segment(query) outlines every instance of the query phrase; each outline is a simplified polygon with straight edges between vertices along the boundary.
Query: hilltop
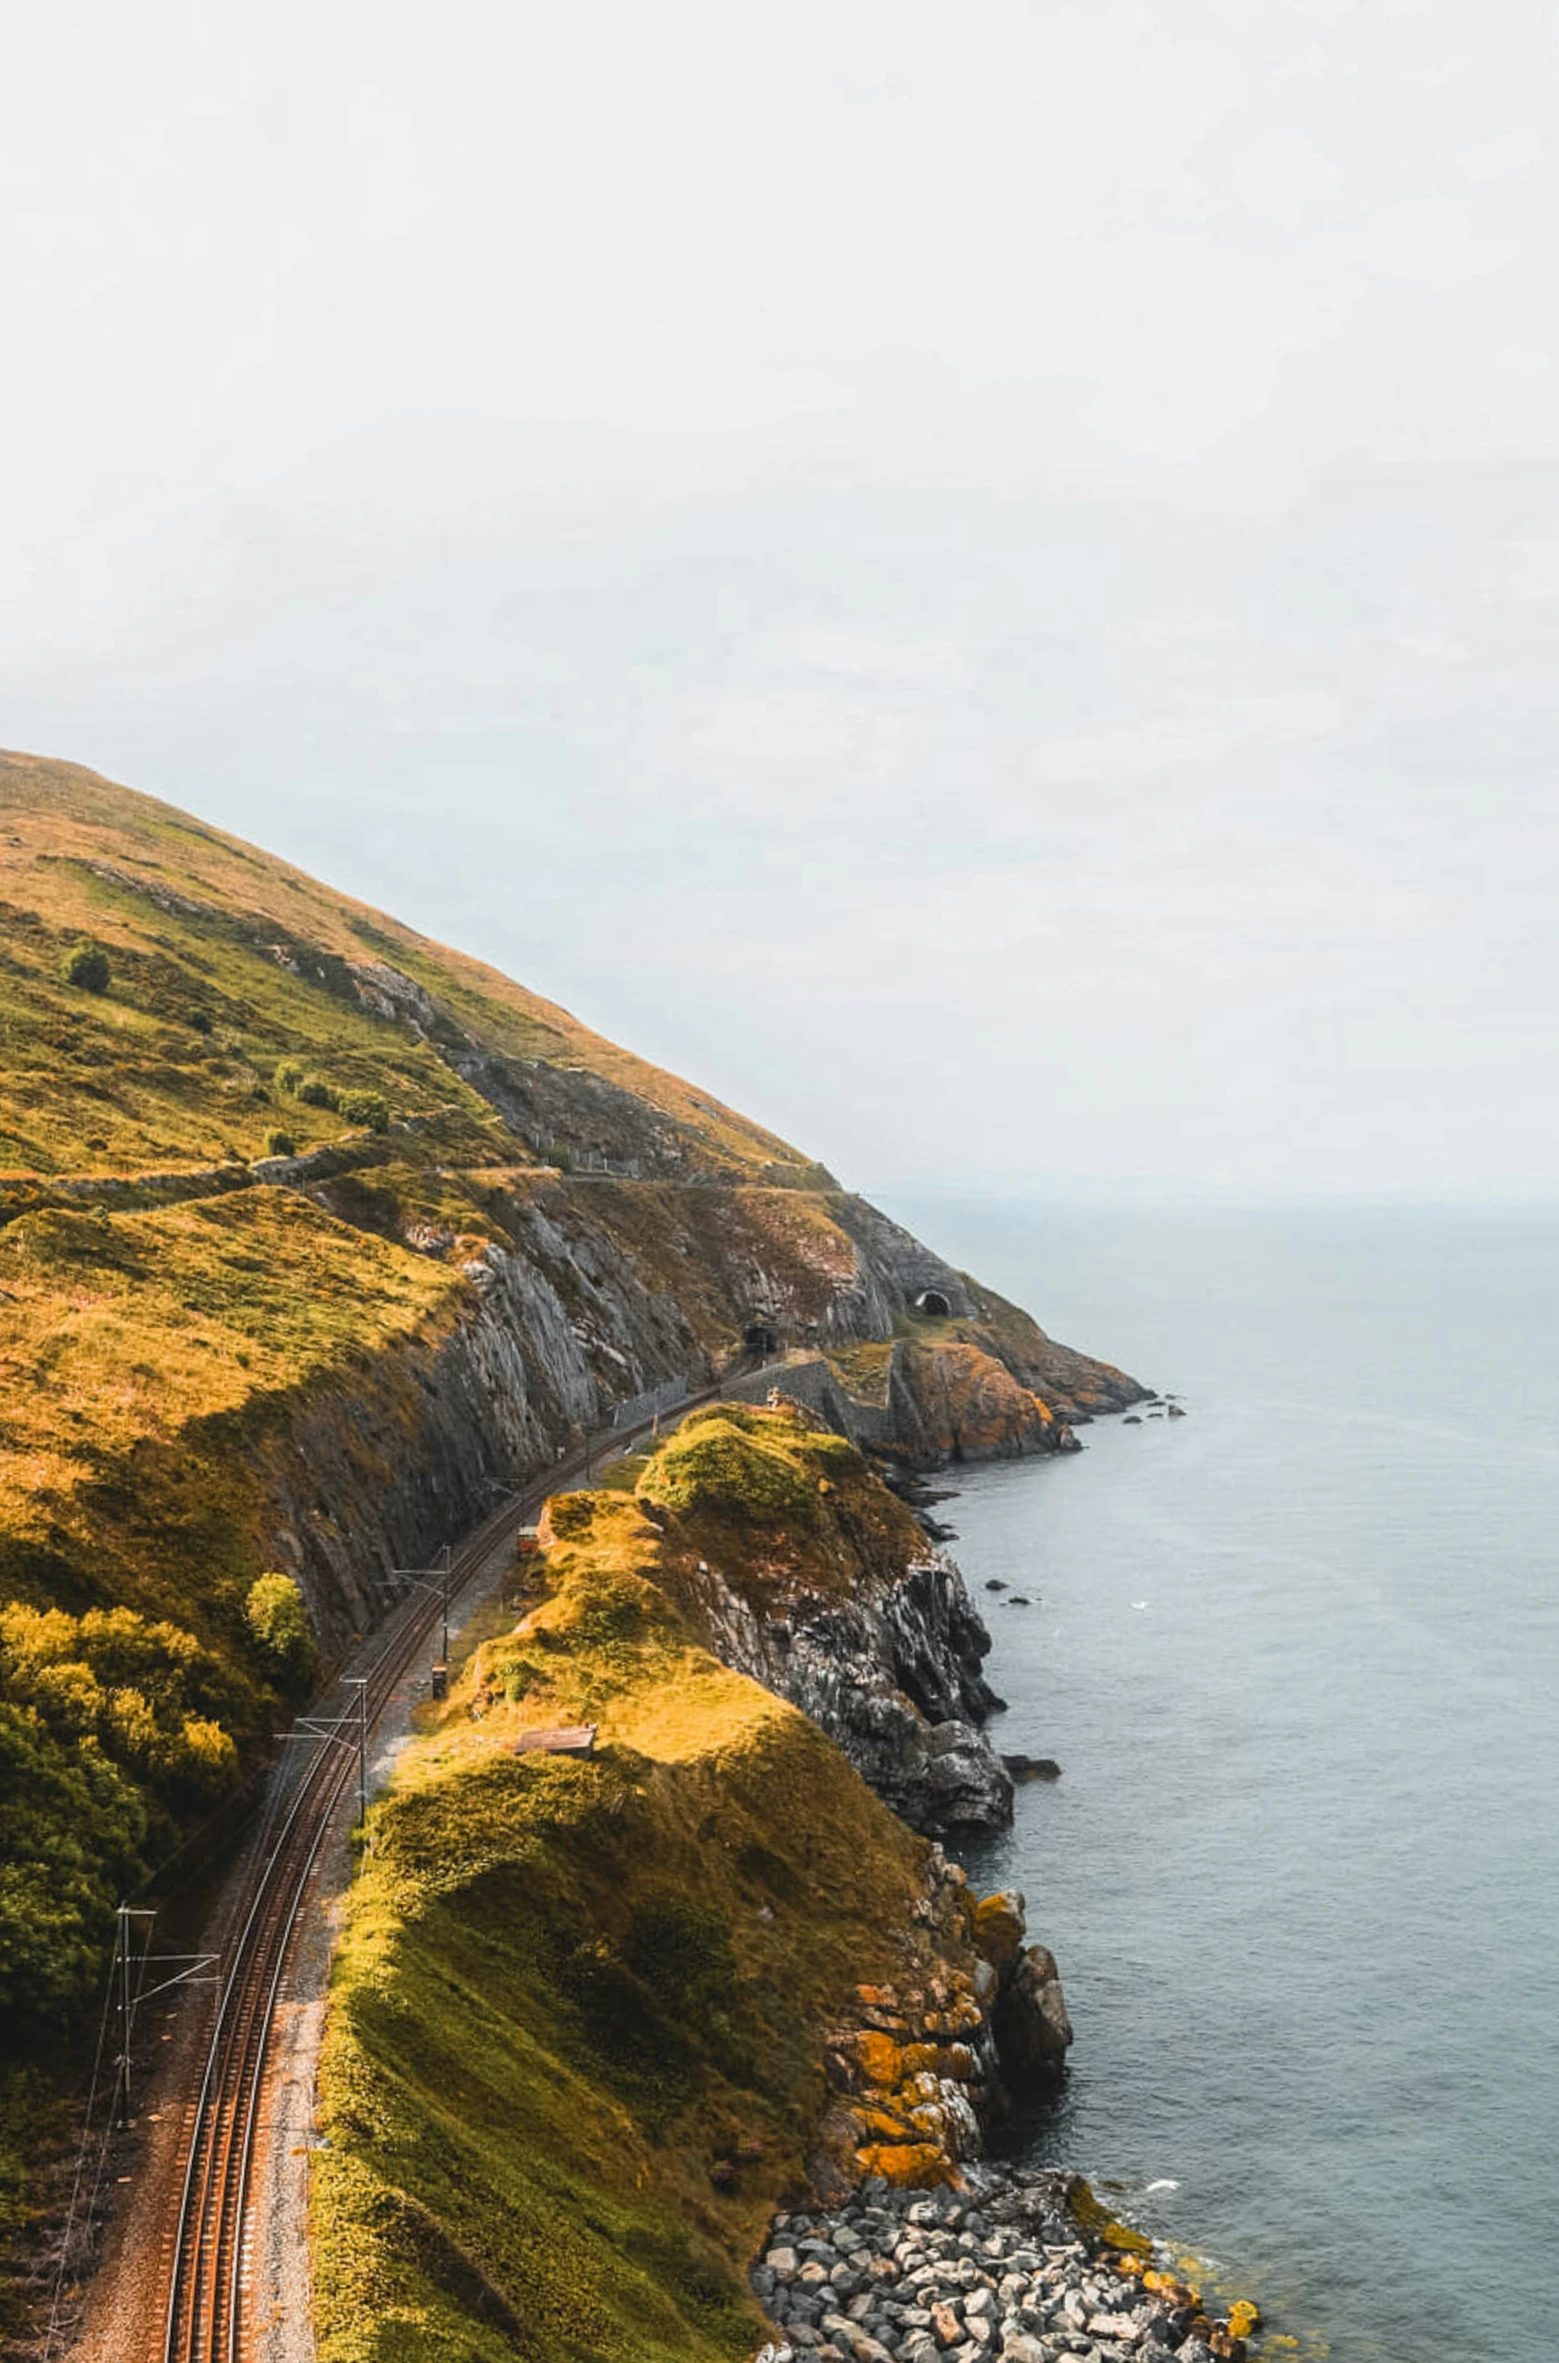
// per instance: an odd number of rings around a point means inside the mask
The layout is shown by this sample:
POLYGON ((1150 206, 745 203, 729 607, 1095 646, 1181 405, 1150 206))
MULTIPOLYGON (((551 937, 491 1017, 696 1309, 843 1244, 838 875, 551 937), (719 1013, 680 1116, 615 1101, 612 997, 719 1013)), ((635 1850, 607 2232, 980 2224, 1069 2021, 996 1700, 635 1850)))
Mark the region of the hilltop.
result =
POLYGON ((337 1139, 343 1127, 333 1108, 272 1087, 276 1062, 324 1060, 328 1089, 379 1093, 391 1118, 435 1130, 443 1156, 480 1164, 607 1164, 648 1176, 832 1184, 779 1138, 589 1031, 565 1011, 506 978, 171 807, 74 767, 5 753, 0 756, 0 915, 7 955, 0 983, 5 1075, 0 1107, 0 1177, 194 1170, 265 1157, 270 1132, 283 1127, 303 1149, 337 1139), (85 943, 105 949, 113 982, 102 996, 64 984, 67 955, 85 943))

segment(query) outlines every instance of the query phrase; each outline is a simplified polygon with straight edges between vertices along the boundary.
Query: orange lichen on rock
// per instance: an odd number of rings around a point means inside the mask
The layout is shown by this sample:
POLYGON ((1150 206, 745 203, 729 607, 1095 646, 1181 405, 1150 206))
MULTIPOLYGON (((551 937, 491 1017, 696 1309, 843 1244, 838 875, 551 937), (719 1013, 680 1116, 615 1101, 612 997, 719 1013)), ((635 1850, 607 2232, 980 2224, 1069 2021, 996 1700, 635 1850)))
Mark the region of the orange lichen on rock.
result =
POLYGON ((978 1952, 999 1971, 1015 1962, 1022 1947, 1026 1929, 1026 1907, 1023 1897, 1012 1891, 999 1891, 976 1902, 973 1908, 973 1940, 978 1952))
POLYGON ((1160 2271, 1148 2270, 1142 2274, 1145 2289, 1163 2297, 1175 2308, 1196 2310, 1202 2304, 1200 2291, 1171 2274, 1160 2271))
POLYGON ((952 1456, 977 1458, 1005 1452, 1049 1449, 1056 1421, 1048 1405, 1026 1387, 984 1346, 961 1339, 937 1339, 933 1344, 907 1343, 894 1357, 894 1375, 914 1399, 922 1424, 940 1451, 952 1456))
POLYGON ((863 2029, 855 2035, 851 2046, 864 2083, 869 2086, 894 2087, 902 2080, 901 2048, 887 2035, 872 2029, 863 2029))
POLYGON ((957 2181, 956 2169, 943 2151, 934 2143, 884 2144, 864 2147, 857 2154, 863 2173, 878 2176, 895 2188, 925 2188, 957 2181))

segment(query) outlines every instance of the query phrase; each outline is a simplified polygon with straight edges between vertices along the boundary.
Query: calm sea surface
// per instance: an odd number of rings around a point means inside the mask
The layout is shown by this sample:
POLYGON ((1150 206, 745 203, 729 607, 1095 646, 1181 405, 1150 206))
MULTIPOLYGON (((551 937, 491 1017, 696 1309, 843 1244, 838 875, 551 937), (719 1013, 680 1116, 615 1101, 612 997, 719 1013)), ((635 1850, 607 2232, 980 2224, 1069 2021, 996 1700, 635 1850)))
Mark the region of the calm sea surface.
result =
POLYGON ((1020 1791, 1016 1828, 969 1865, 1027 1891, 1032 1929, 1056 1950, 1077 2034, 1065 2098, 1037 2134, 1037 2152, 1119 2185, 1118 2206, 1264 2300, 1275 2328, 1344 2363, 1553 2363, 1559 2352, 1553 2234, 1559 2183, 1559 1216, 1428 1213, 1085 1213, 889 1194, 889 1208, 945 1253, 1031 1308, 1051 1332, 1185 1398, 1186 1420, 1095 1424, 1080 1458, 956 1472, 956 1551, 996 1637, 990 1672, 1011 1708, 992 1728, 1000 1746, 1056 1756, 1061 1782, 1020 1791), (982 1588, 994 1577, 1031 1596, 1026 1609, 982 1588))

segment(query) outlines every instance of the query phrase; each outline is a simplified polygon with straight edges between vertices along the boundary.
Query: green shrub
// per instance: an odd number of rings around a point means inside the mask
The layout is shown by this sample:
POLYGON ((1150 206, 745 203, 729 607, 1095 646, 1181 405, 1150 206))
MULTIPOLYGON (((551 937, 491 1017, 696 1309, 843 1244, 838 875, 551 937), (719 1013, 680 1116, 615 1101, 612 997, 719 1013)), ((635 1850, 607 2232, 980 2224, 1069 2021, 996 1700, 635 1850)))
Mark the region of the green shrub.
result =
POLYGON ((387 1130, 390 1119, 388 1103, 382 1094, 371 1090, 351 1089, 339 1093, 336 1103, 338 1111, 348 1122, 379 1132, 387 1130))
POLYGON ((278 1157, 296 1155, 296 1143, 294 1137, 284 1130, 274 1129, 266 1134, 266 1146, 268 1154, 278 1157))
POLYGON ((284 1573, 270 1572, 259 1577, 249 1591, 244 1612, 251 1631, 275 1674, 288 1688, 301 1690, 308 1687, 316 1668, 317 1654, 312 1625, 306 1604, 294 1579, 284 1573))
POLYGON ((70 2023, 99 1975, 115 1897, 138 1883, 149 1859, 168 1852, 182 1819, 205 1814, 237 1777, 237 1747, 226 1728, 241 1698, 235 1680, 193 1634, 167 1621, 150 1622, 127 1607, 73 1614, 10 1602, 0 1607, 0 2013, 9 2048, 44 2042, 70 2023))
POLYGON ((110 1923, 116 1894, 136 1883, 142 1867, 139 1851, 147 1831, 146 1808, 127 1775, 93 1748, 78 1748, 48 1727, 36 1710, 0 1699, 0 1776, 7 1802, 0 1842, 0 2010, 18 2041, 38 2042, 54 2018, 79 2004, 100 1973, 103 1931, 110 1923))
POLYGON ((330 1084, 318 1075, 312 1074, 303 1077, 296 1087, 295 1095, 301 1103, 315 1107, 334 1109, 338 1106, 338 1094, 330 1084))
POLYGON ((304 1079, 304 1069, 297 1061, 289 1059, 279 1062, 274 1071, 274 1081, 279 1090, 296 1095, 304 1079))
POLYGON ((64 975, 67 982, 83 990, 96 994, 106 993, 110 982, 111 972, 108 957, 102 947, 93 943, 75 946, 64 962, 64 975))

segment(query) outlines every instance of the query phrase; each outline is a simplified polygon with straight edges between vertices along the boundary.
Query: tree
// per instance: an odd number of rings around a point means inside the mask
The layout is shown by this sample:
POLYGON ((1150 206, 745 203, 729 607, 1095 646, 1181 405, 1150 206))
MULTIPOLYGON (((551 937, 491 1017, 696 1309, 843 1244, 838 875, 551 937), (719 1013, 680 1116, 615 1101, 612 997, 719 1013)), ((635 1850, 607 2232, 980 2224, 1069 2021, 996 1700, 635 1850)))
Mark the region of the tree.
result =
POLYGON ((250 1630, 277 1675, 288 1688, 304 1690, 312 1679, 318 1657, 310 1615, 295 1579, 274 1570, 258 1578, 248 1594, 245 1613, 250 1630))
POLYGON ((94 944, 81 944, 72 950, 63 965, 66 982, 83 990, 96 994, 107 992, 111 977, 109 959, 102 947, 94 944))
POLYGON ((0 1699, 0 1786, 7 1808, 0 1820, 0 2013, 20 2043, 41 2039, 60 2016, 78 2005, 98 1975, 116 1896, 140 1876, 139 1848, 147 1830, 145 1809, 121 1771, 90 1748, 75 1750, 51 1735, 35 1712, 0 1699))
POLYGON ((338 1111, 348 1122, 379 1132, 387 1130, 390 1119, 388 1104, 382 1094, 371 1090, 349 1089, 341 1093, 337 1103, 338 1111))

